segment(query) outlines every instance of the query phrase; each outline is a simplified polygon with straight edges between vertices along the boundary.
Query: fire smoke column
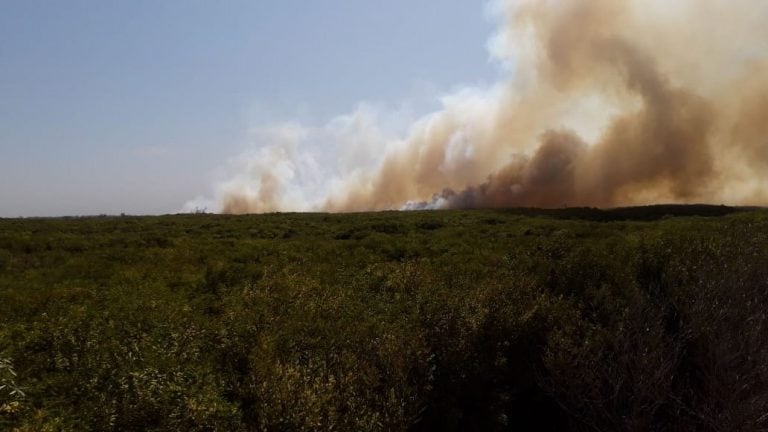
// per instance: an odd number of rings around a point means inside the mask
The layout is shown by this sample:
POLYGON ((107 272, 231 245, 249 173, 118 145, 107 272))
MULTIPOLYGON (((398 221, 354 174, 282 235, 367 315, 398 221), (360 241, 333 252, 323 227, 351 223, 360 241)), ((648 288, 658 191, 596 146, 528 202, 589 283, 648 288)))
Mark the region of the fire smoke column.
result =
POLYGON ((232 182, 220 191, 218 199, 224 211, 233 213, 296 210, 355 211, 411 208, 608 206, 670 202, 722 202, 734 204, 768 204, 768 31, 768 2, 745 0, 509 0, 500 2, 504 23, 491 43, 495 57, 515 63, 509 78, 488 89, 467 88, 443 99, 442 109, 415 122, 403 138, 383 140, 372 154, 378 159, 362 169, 315 180, 330 186, 287 196, 286 186, 297 173, 306 171, 300 144, 279 163, 251 164, 248 181, 232 182))

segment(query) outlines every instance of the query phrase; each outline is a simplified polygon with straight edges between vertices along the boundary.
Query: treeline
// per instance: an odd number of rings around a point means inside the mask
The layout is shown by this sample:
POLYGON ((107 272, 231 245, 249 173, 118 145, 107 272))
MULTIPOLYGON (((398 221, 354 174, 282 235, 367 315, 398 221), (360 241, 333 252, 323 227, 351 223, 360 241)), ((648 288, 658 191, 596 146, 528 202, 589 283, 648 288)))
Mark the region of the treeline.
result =
POLYGON ((718 217, 664 217, 652 222, 524 215, 514 211, 455 211, 343 215, 185 216, 0 221, 0 429, 22 431, 212 431, 419 430, 768 431, 768 213, 759 210, 718 217))

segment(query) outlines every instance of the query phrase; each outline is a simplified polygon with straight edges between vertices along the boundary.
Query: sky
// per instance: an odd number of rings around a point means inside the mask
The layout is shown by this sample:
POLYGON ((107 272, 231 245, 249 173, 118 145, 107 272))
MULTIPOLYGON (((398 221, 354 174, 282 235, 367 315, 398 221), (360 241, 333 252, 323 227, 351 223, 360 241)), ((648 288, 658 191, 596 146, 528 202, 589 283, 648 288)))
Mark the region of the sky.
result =
POLYGON ((393 0, 382 2, 351 0, 227 0, 144 0, 84 1, 0 0, 0 217, 117 214, 161 214, 178 212, 192 197, 211 194, 217 171, 235 156, 263 145, 254 131, 282 121, 321 125, 366 103, 395 112, 406 110, 416 117, 434 109, 440 95, 465 86, 494 82, 500 70, 488 54, 487 43, 496 26, 482 2, 461 0, 393 0))

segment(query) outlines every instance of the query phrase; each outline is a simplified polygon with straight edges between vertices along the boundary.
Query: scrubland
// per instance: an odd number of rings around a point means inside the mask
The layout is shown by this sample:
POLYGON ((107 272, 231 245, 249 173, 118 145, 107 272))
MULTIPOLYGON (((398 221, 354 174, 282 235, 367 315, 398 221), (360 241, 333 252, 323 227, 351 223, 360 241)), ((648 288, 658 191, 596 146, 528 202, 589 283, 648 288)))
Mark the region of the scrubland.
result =
POLYGON ((360 431, 425 430, 768 431, 768 211, 697 206, 599 210, 592 209, 398 212, 347 214, 194 215, 0 220, 0 429, 22 431, 360 431))

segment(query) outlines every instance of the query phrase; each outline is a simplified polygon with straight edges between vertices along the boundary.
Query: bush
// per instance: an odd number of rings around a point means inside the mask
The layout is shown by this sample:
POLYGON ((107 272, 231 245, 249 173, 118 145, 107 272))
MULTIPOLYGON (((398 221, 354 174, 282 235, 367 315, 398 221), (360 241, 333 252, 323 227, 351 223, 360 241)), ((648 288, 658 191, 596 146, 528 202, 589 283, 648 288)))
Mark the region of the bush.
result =
POLYGON ((663 208, 606 212, 588 208, 557 211, 466 211, 337 215, 273 215, 233 217, 198 215, 152 218, 91 218, 0 221, 0 423, 2 429, 24 431, 117 430, 240 431, 265 430, 542 430, 765 430, 768 426, 768 324, 765 310, 768 303, 768 214, 760 210, 715 218, 660 217, 698 209, 663 208))

